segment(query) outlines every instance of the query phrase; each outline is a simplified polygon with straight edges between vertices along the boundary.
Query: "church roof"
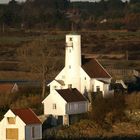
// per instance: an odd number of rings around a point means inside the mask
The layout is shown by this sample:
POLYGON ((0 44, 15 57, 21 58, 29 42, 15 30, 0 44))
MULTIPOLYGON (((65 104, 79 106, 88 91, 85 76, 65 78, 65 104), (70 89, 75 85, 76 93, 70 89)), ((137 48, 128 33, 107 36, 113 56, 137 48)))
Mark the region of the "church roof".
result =
POLYGON ((63 80, 54 80, 56 81, 60 84, 64 86, 65 84, 63 80))
POLYGON ((58 95, 62 96, 63 99, 67 102, 74 102, 87 101, 85 97, 75 88, 67 88, 69 89, 65 89, 55 90, 60 94, 58 95))
POLYGON ((41 122, 36 115, 31 109, 11 109, 12 112, 16 115, 26 124, 41 124, 41 122))
POLYGON ((82 66, 82 67, 87 74, 92 78, 111 78, 111 76, 96 59, 90 59, 92 60, 88 61, 83 65, 82 66))

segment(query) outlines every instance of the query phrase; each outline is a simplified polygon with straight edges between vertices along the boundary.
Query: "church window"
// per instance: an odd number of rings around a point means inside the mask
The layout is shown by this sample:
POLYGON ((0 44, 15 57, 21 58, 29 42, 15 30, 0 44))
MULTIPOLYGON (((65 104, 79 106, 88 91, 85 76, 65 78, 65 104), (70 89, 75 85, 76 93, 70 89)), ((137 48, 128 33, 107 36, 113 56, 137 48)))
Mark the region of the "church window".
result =
POLYGON ((70 37, 69 40, 72 41, 72 37, 70 37))
POLYGON ((56 87, 58 86, 54 86, 54 89, 58 88, 56 87))
POLYGON ((53 109, 56 109, 56 104, 54 102, 53 107, 53 109))

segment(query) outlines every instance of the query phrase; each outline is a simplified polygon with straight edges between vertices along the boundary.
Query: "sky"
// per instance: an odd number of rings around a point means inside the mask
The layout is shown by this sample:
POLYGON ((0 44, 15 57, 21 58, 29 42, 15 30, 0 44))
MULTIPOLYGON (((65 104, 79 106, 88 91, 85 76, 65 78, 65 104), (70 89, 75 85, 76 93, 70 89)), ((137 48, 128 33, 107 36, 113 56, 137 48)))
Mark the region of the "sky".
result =
MULTIPOLYGON (((98 0, 70 0, 73 1, 100 1, 98 0)), ((0 0, 0 3, 7 3, 11 0, 0 0)), ((27 0, 25 0, 18 0, 16 1, 23 2, 27 0)), ((124 1, 129 1, 127 0, 121 0, 124 1)))

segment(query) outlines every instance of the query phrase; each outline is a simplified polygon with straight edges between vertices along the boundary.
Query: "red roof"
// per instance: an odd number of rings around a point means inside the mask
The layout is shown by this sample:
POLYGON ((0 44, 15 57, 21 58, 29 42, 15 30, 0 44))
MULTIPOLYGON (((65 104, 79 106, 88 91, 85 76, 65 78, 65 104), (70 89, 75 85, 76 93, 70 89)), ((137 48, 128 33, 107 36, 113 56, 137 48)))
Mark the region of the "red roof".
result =
POLYGON ((41 124, 41 122, 36 115, 31 109, 11 109, 14 114, 18 116, 19 116, 20 119, 26 124, 41 124))
POLYGON ((104 69, 106 68, 102 68, 104 67, 95 59, 91 59, 91 60, 84 64, 82 67, 87 74, 92 78, 111 78, 110 74, 104 69))
POLYGON ((62 96, 65 101, 70 102, 74 102, 87 101, 85 97, 75 88, 70 88, 72 89, 64 89, 56 90, 60 95, 61 96, 62 96))
POLYGON ((14 85, 15 84, 7 83, 2 84, 4 83, 0 84, 0 93, 4 92, 5 93, 10 93, 14 85))

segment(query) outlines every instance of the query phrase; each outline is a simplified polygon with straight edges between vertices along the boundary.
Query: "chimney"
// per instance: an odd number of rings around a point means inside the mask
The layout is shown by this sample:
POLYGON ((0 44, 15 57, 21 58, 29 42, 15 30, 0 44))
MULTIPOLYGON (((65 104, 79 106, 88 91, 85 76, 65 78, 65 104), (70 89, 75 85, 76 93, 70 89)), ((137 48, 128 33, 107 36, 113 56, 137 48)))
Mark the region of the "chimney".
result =
POLYGON ((72 84, 68 84, 68 89, 72 90, 70 89, 72 89, 72 84))

